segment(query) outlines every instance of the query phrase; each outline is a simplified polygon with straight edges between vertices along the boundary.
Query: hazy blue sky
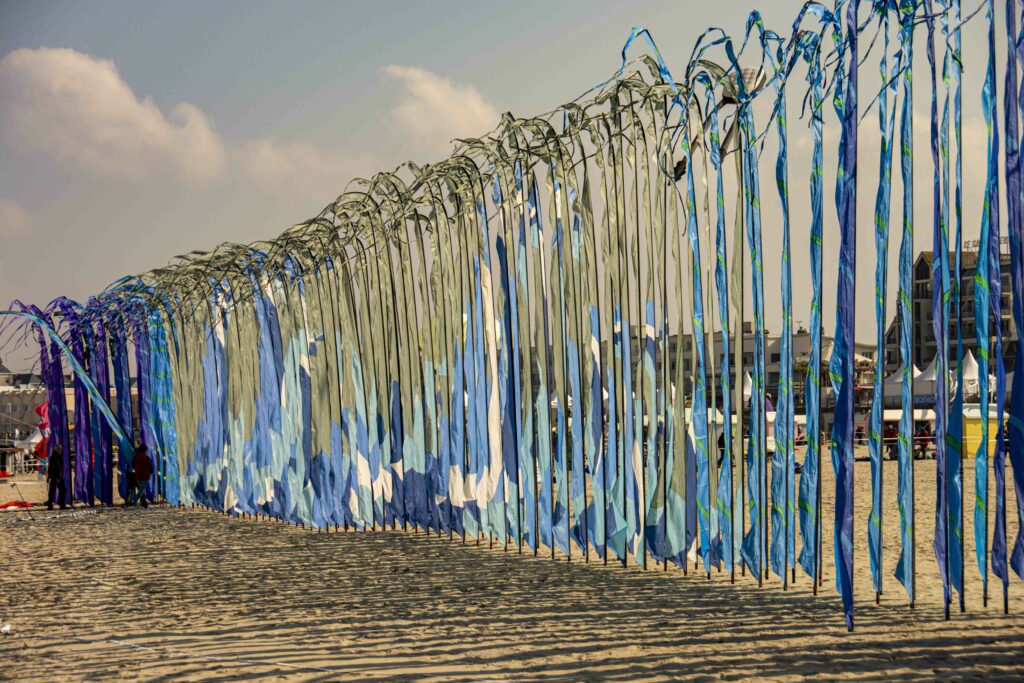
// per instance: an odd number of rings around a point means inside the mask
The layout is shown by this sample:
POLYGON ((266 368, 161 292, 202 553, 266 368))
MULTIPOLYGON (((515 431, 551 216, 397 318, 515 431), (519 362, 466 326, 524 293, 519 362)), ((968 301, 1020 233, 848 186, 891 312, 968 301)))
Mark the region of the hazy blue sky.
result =
MULTIPOLYGON (((158 267, 174 255, 227 242, 268 238, 315 213, 337 195, 351 177, 391 167, 408 158, 426 161, 445 157, 449 139, 490 130, 502 110, 524 115, 547 111, 608 77, 619 65, 621 47, 635 24, 650 28, 668 62, 682 71, 696 37, 712 24, 738 35, 748 12, 759 5, 767 25, 785 33, 801 4, 798 0, 594 2, 137 2, 0 2, 0 299, 45 302, 59 294, 83 298, 121 275, 158 267)), ((984 68, 982 16, 965 33, 965 231, 975 238, 984 158, 984 131, 978 103, 984 68)), ((867 280, 874 269, 871 223, 878 138, 875 114, 865 120, 860 201, 863 225, 858 272, 867 280)), ((928 248, 932 173, 927 153, 927 92, 917 91, 918 246, 928 248)), ((809 135, 800 123, 793 146, 794 244, 806 240, 806 169, 809 135)), ((858 303, 859 339, 873 335, 870 287, 858 303)), ((806 291, 805 251, 801 246, 794 260, 796 292, 806 291)), ((769 286, 778 251, 766 237, 769 286)), ((861 72, 867 84, 878 69, 875 57, 861 72)), ((831 180, 826 177, 826 213, 831 215, 831 180)), ((762 164, 770 180, 775 164, 768 158, 762 164)), ((923 39, 917 62, 923 77, 923 39)), ((830 148, 825 171, 836 166, 830 148)), ((898 241, 889 250, 894 263, 898 241)))

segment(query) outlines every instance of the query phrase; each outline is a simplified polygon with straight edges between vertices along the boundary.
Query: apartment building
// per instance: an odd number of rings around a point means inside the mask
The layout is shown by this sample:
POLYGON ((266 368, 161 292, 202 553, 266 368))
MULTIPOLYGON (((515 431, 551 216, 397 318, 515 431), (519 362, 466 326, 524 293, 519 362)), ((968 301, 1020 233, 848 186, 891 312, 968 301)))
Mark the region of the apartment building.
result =
MULTIPOLYGON (((926 251, 920 253, 915 261, 913 270, 912 313, 911 335, 914 365, 923 370, 931 363, 938 351, 933 328, 932 304, 933 288, 932 270, 933 252, 926 251)), ((1012 305, 1009 244, 1004 238, 1000 261, 1002 298, 999 325, 990 317, 990 341, 1001 335, 1007 371, 1012 369, 1018 347, 1018 335, 1012 320, 1012 305)), ((976 353, 975 280, 977 261, 977 242, 967 242, 962 253, 960 285, 961 292, 960 319, 965 349, 970 349, 976 353)), ((899 348, 899 313, 898 308, 886 332, 885 365, 887 376, 901 367, 899 348)), ((951 310, 949 325, 949 359, 951 368, 956 366, 956 312, 951 310)))

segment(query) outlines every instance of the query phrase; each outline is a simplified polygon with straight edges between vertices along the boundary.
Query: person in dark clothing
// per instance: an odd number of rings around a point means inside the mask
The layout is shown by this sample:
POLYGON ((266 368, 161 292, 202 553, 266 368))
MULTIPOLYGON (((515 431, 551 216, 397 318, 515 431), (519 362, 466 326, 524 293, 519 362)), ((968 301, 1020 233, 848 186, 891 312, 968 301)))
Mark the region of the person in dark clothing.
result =
POLYGON ((61 509, 66 509, 67 505, 64 501, 65 494, 64 469, 64 456, 62 446, 58 443, 54 447, 47 464, 47 478, 48 488, 47 509, 52 510, 54 503, 59 503, 61 509))
POLYGON ((131 465, 132 469, 131 476, 131 487, 126 504, 131 504, 141 502, 142 507, 147 507, 148 503, 145 496, 145 487, 153 472, 153 464, 148 452, 148 447, 144 444, 140 444, 135 451, 131 465))
POLYGON ((915 437, 916 445, 920 452, 918 459, 924 459, 928 457, 928 450, 931 443, 931 432, 928 423, 922 423, 915 437))
POLYGON ((893 423, 887 423, 884 432, 885 459, 893 460, 897 459, 898 449, 898 431, 896 427, 893 423))

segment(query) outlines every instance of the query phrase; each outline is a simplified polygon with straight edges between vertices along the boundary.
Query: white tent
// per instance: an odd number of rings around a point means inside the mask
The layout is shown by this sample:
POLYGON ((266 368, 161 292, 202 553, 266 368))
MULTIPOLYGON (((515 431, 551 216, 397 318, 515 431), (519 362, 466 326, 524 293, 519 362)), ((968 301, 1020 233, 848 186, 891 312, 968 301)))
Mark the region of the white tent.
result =
MULTIPOLYGON (((892 375, 884 379, 884 384, 888 386, 899 386, 902 382, 902 377, 904 370, 904 366, 901 365, 892 375)), ((916 366, 912 365, 912 378, 916 380, 922 373, 916 366)))
POLYGON ((34 452, 39 443, 44 439, 43 435, 39 429, 35 428, 32 433, 22 438, 16 438, 12 444, 15 450, 13 456, 13 465, 11 469, 15 472, 26 472, 33 468, 36 462, 36 458, 34 452))
MULTIPOLYGON (((913 409, 913 420, 915 423, 924 421, 933 422, 935 419, 935 411, 931 409, 913 409)), ((885 409, 882 416, 884 422, 898 422, 902 416, 902 409, 885 409)))
POLYGON ((915 379, 921 382, 935 382, 937 378, 937 354, 928 366, 915 379))
POLYGON ((915 396, 923 396, 934 395, 936 382, 937 372, 936 366, 937 362, 937 353, 932 361, 914 380, 913 392, 915 396))
MULTIPOLYGON (((915 378, 914 391, 914 395, 933 395, 936 389, 937 375, 937 364, 938 354, 932 360, 932 361, 920 375, 915 378)), ((950 372, 950 381, 949 385, 950 397, 953 393, 955 388, 955 375, 950 372)))
POLYGON ((968 349, 962 363, 962 374, 965 385, 970 382, 979 382, 979 366, 971 350, 968 349))
MULTIPOLYGON (((968 350, 964 358, 962 367, 964 395, 970 397, 977 397, 980 392, 980 377, 979 366, 972 352, 968 350)), ((989 381, 990 391, 994 388, 996 379, 995 376, 990 374, 989 381)))

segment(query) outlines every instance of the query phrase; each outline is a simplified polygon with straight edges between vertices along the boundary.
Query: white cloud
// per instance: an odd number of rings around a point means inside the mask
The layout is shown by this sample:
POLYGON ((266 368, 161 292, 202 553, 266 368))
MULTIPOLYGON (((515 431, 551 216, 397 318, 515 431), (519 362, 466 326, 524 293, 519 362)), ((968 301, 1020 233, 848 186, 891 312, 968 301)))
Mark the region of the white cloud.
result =
POLYGON ((422 68, 409 66, 389 65, 382 70, 386 76, 397 82, 401 89, 401 100, 392 113, 393 121, 403 132, 402 136, 433 152, 448 152, 451 148, 450 141, 455 138, 481 135, 497 125, 499 118, 498 110, 472 86, 460 86, 443 77, 422 68))
MULTIPOLYGON (((150 97, 140 98, 123 78, 114 62, 67 48, 21 48, 0 57, 0 134, 12 150, 53 159, 65 168, 120 180, 162 180, 169 174, 196 188, 209 188, 229 174, 242 177, 261 190, 282 197, 329 201, 338 195, 353 177, 372 174, 380 156, 369 153, 348 153, 270 136, 225 143, 207 115, 195 105, 181 102, 165 114, 150 97)), ((482 134, 498 123, 499 113, 473 86, 460 85, 420 67, 392 65, 383 69, 383 77, 394 85, 399 96, 387 122, 396 129, 384 144, 407 158, 414 153, 448 154, 452 139, 482 134)))
POLYGON ((322 200, 324 205, 342 193, 347 183, 354 177, 371 173, 374 169, 374 157, 369 154, 348 155, 322 149, 305 143, 281 141, 273 138, 259 138, 240 142, 233 147, 232 156, 244 175, 260 189, 282 195, 314 200, 322 200))
POLYGON ((28 236, 32 229, 32 218, 28 211, 15 201, 0 197, 0 234, 3 238, 18 239, 28 236))
POLYGON ((196 106, 186 103, 177 104, 166 117, 150 98, 139 99, 121 75, 113 62, 66 48, 21 48, 0 58, 0 119, 5 135, 13 145, 28 152, 46 154, 67 167, 133 180, 171 171, 193 187, 205 187, 219 179, 225 171, 226 153, 220 137, 205 114, 196 106))

